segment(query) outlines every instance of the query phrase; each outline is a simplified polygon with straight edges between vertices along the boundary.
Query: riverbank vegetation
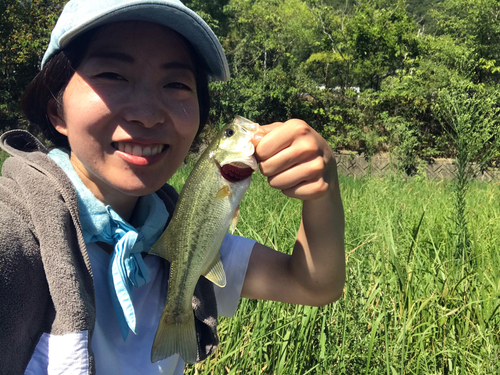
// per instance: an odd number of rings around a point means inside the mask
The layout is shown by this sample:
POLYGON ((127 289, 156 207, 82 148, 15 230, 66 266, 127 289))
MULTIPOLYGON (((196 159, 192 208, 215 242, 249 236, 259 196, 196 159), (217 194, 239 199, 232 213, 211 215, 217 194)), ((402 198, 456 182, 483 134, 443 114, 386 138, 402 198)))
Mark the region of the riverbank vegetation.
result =
MULTIPOLYGON (((485 114, 490 116, 498 107, 500 91, 500 4, 495 0, 272 0, 187 0, 186 4, 192 7, 214 28, 227 54, 232 76, 231 82, 211 82, 212 102, 210 122, 213 127, 226 123, 238 113, 262 124, 291 117, 303 118, 323 135, 336 150, 345 149, 364 154, 368 159, 381 150, 393 154, 400 170, 415 174, 418 158, 456 157, 457 153, 453 139, 454 131, 449 120, 440 116, 440 108, 449 103, 450 98, 439 94, 445 89, 452 93, 451 102, 464 96, 479 97, 492 104, 485 114)), ((35 75, 49 36, 50 30, 65 1, 61 0, 4 0, 0 5, 0 131, 19 126, 36 130, 23 120, 18 110, 19 98, 29 79, 35 75)), ((485 148, 493 152, 483 163, 484 168, 498 163, 498 123, 487 124, 480 121, 474 126, 481 131, 486 126, 485 148)))
MULTIPOLYGON (((493 374, 500 373, 500 191, 498 183, 471 182, 467 196, 470 247, 459 247, 461 240, 456 234, 454 184, 448 181, 430 181, 420 176, 410 179, 393 176, 382 178, 358 178, 339 176, 346 217, 347 280, 343 296, 338 302, 323 308, 308 307, 242 299, 235 317, 219 319, 220 348, 212 358, 187 370, 187 374, 493 374)), ((284 252, 292 248, 300 218, 300 202, 288 199, 267 186, 265 179, 257 173, 241 205, 241 214, 236 233, 253 238, 284 252)), ((173 177, 172 183, 179 190, 189 171, 188 166, 173 177)))

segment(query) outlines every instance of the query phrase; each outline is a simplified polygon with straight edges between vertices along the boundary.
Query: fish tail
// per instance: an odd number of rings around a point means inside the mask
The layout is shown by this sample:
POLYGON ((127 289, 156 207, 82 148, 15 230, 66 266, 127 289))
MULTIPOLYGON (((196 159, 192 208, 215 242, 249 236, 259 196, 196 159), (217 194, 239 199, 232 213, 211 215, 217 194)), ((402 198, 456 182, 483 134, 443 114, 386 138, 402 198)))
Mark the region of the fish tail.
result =
POLYGON ((186 319, 186 321, 179 323, 171 324, 165 323, 161 318, 156 334, 151 353, 151 362, 154 363, 171 356, 176 353, 180 354, 180 355, 186 363, 195 364, 197 357, 197 338, 194 321, 194 314, 192 319, 186 319))

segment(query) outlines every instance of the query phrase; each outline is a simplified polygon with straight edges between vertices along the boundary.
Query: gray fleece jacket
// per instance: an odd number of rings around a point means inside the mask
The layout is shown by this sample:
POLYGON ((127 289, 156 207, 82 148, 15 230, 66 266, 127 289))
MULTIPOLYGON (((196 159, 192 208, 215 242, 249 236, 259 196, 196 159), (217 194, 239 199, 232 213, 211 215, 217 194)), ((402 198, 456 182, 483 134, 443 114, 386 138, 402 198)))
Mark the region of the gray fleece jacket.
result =
MULTIPOLYGON (((90 344, 96 318, 94 286, 91 267, 81 229, 76 191, 63 170, 46 155, 47 151, 39 141, 26 131, 14 130, 0 136, 0 147, 11 155, 3 164, 0 180, 0 374, 23 374, 37 344, 42 334, 60 335, 88 330, 90 344)), ((201 276, 192 299, 198 338, 198 360, 203 360, 214 351, 218 343, 216 330, 217 314, 213 285, 201 276)), ((178 195, 171 186, 165 185, 157 193, 172 214, 178 195)), ((89 368, 95 373, 94 357, 89 346, 89 368)))

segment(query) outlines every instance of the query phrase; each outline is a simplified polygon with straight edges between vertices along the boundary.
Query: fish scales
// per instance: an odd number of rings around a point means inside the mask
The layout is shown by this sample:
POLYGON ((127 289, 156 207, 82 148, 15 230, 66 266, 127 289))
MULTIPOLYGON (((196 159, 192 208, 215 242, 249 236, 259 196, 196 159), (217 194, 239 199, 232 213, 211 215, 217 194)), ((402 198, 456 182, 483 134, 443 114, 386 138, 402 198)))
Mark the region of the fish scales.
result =
POLYGON ((168 259, 170 266, 167 301, 162 314, 152 350, 151 359, 153 363, 178 352, 187 363, 195 363, 197 355, 197 342, 192 305, 192 298, 200 275, 205 275, 208 279, 221 287, 225 286, 225 274, 220 260, 219 249, 228 230, 233 221, 240 202, 250 183, 250 174, 258 168, 254 155, 254 147, 251 141, 258 129, 258 125, 238 116, 234 121, 225 127, 202 155, 186 181, 182 190, 170 224, 149 253, 168 259))
MULTIPOLYGON (((194 172, 193 178, 186 182, 187 186, 183 191, 183 195, 190 195, 193 199, 179 199, 178 219, 175 223, 180 227, 172 226, 172 232, 187 234, 183 236, 174 236, 171 242, 176 244, 178 248, 187 248, 191 250, 183 252, 180 257, 172 261, 170 282, 180 277, 179 284, 184 285, 192 284, 192 280, 187 280, 188 276, 196 277, 196 283, 199 276, 210 264, 213 258, 207 263, 206 256, 212 249, 204 247, 204 242, 212 243, 217 242, 215 235, 217 231, 213 229, 224 226, 226 220, 229 227, 230 218, 221 216, 221 212, 228 211, 228 205, 226 200, 220 200, 214 204, 210 202, 218 190, 218 183, 216 178, 209 178, 216 173, 216 166, 207 160, 201 168, 194 172), (200 272, 182 273, 182 269, 193 269, 195 266, 200 272), (199 189, 200 184, 211 187, 207 189, 199 189), (199 216, 198 212, 204 212, 209 215, 199 216), (206 249, 200 252, 199 249, 206 249)), ((194 290, 180 289, 176 292, 169 289, 169 296, 174 295, 176 300, 175 307, 180 309, 180 306, 191 307, 191 300, 194 290)))

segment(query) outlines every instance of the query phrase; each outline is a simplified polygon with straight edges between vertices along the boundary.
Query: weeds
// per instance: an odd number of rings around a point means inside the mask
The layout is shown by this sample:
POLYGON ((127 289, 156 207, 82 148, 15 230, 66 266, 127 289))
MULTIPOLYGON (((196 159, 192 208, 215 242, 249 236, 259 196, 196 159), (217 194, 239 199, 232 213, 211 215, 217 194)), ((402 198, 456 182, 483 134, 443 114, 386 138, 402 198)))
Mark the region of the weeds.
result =
MULTIPOLYGON (((343 297, 338 302, 322 308, 289 305, 280 303, 242 299, 234 318, 221 318, 219 327, 220 347, 211 358, 195 366, 188 366, 185 374, 443 374, 495 374, 499 372, 500 340, 500 193, 498 184, 471 183, 466 197, 471 247, 474 258, 474 267, 462 259, 455 259, 456 242, 453 234, 449 229, 454 212, 452 183, 422 179, 378 178, 357 179, 341 176, 340 181, 346 216, 347 279, 343 297)), ((283 197, 280 192, 274 191, 260 175, 254 175, 252 185, 242 203, 238 234, 254 238, 271 247, 285 251, 292 248, 300 219, 300 202, 283 197)), ((178 188, 182 185, 182 176, 176 175, 174 181, 178 188)))
POLYGON ((482 170, 498 153, 499 138, 498 117, 499 109, 495 100, 489 97, 484 89, 472 93, 468 87, 451 90, 444 89, 439 92, 438 101, 434 109, 444 128, 448 133, 456 151, 456 158, 457 174, 454 184, 455 208, 454 217, 456 240, 456 248, 455 257, 463 260, 473 261, 473 255, 471 251, 471 240, 469 232, 466 196, 469 185, 475 173, 473 166, 475 162, 482 170))

